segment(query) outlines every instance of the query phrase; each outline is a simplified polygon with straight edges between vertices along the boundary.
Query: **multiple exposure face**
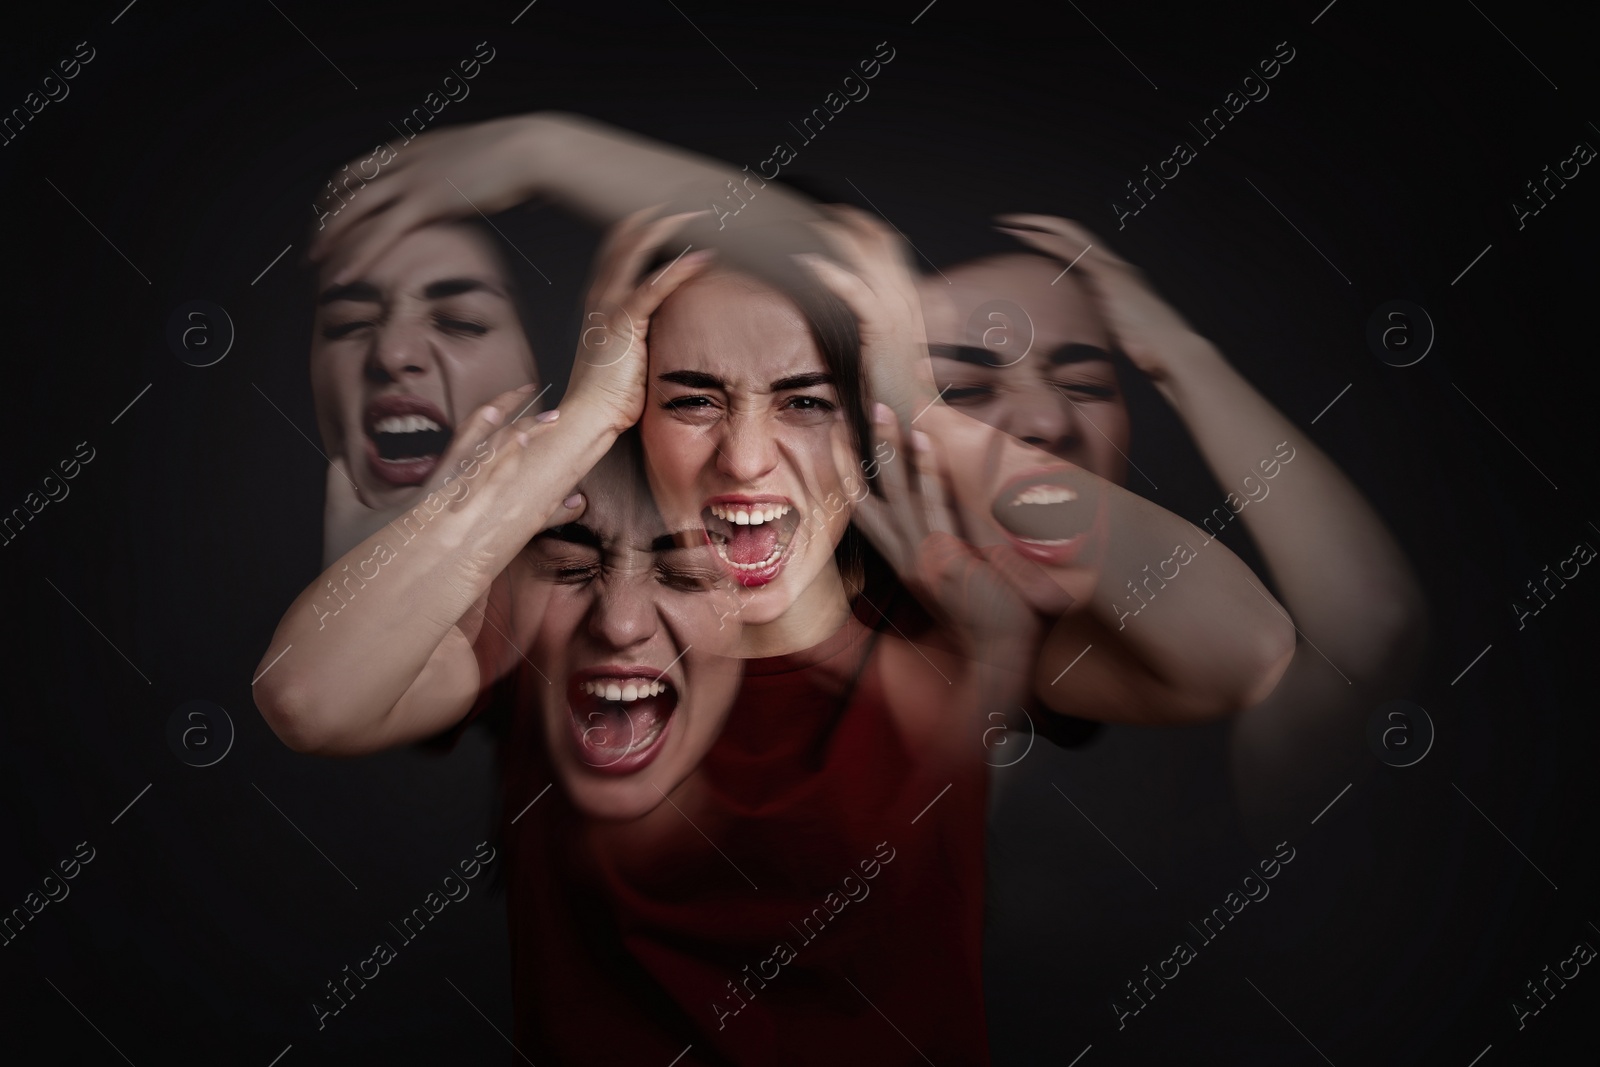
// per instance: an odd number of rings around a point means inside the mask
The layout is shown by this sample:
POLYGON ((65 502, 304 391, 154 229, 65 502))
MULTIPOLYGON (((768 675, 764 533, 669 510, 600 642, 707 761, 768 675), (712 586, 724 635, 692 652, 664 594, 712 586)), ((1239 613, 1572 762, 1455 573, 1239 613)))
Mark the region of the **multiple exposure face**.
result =
POLYGON ((441 224, 419 230, 400 241, 362 280, 321 290, 312 341, 312 378, 320 428, 331 458, 342 458, 363 502, 374 509, 407 504, 434 470, 459 421, 497 395, 537 379, 532 353, 512 300, 504 267, 487 239, 468 226, 441 224))
POLYGON ((715 271, 689 281, 669 298, 653 318, 649 342, 648 394, 641 427, 653 491, 673 527, 703 529, 726 575, 740 586, 740 620, 747 625, 772 622, 826 586, 817 579, 834 566, 833 552, 850 520, 849 498, 835 462, 836 449, 848 441, 849 433, 832 377, 800 311, 787 297, 745 276, 715 271))
POLYGON ((946 270, 944 277, 923 278, 919 285, 935 378, 947 404, 1014 437, 1120 485, 1126 474, 1129 431, 1127 409, 1109 354, 1113 341, 1088 292, 1054 260, 1037 255, 1013 254, 984 258, 946 270))
POLYGON ((730 658, 740 634, 722 569, 699 530, 674 538, 655 506, 631 457, 618 448, 579 485, 589 502, 580 519, 537 535, 512 568, 515 611, 538 619, 528 656, 549 685, 539 686, 546 746, 557 774, 579 811, 598 818, 629 819, 648 813, 693 771, 718 735, 740 684, 739 661, 730 658))

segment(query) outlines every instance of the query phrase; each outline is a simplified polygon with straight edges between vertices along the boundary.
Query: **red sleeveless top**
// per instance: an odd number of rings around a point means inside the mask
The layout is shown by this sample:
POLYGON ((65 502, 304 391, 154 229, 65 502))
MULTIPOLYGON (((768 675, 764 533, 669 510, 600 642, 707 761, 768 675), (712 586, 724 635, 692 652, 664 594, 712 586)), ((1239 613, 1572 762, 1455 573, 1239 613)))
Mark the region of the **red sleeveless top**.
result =
POLYGON ((505 814, 516 1045, 536 1063, 748 1064, 771 1065, 841 1063, 968 1065, 988 1063, 981 966, 986 778, 980 757, 957 769, 911 749, 888 712, 876 633, 852 617, 835 636, 799 654, 747 661, 742 689, 722 735, 689 782, 646 818, 627 824, 598 823, 576 813, 558 787, 520 815, 514 813, 551 780, 535 705, 519 701, 507 750, 507 802, 505 814))

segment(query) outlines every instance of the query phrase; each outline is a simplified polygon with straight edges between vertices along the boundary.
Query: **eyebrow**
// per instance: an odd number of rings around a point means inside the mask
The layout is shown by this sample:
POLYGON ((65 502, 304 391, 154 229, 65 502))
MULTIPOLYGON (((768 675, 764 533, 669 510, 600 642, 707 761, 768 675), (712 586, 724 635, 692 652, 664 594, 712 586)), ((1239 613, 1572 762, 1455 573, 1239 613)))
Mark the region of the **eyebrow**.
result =
POLYGON ((931 357, 942 358, 985 367, 1000 367, 1008 364, 997 355, 984 347, 977 346, 929 343, 928 348, 931 357))
POLYGON ((1046 354, 1046 362, 1053 366, 1059 366, 1070 363, 1093 361, 1112 361, 1112 356, 1109 351, 1090 344, 1080 343, 1068 343, 1046 354))
POLYGON ((536 534, 533 540, 553 540, 598 549, 602 547, 601 538, 593 529, 581 523, 574 522, 554 526, 536 534))
MULTIPOLYGON (((430 283, 423 290, 424 299, 436 300, 473 292, 484 292, 504 298, 506 294, 498 287, 482 279, 460 277, 443 279, 430 283)), ((319 306, 341 301, 350 301, 366 303, 382 303, 381 293, 373 284, 363 281, 357 281, 348 284, 332 286, 319 295, 319 306)))
POLYGON ((423 297, 432 300, 473 292, 486 292, 503 298, 506 294, 496 286, 481 279, 460 277, 439 280, 428 284, 423 291, 423 297))
MULTIPOLYGON (((658 380, 691 388, 726 390, 726 384, 721 378, 705 372, 689 370, 667 371, 657 376, 658 380)), ((809 372, 779 379, 771 383, 772 391, 786 391, 833 384, 833 375, 823 372, 809 372)))
POLYGON ((358 281, 342 285, 335 285, 325 290, 320 296, 318 302, 319 306, 340 301, 351 301, 367 303, 381 303, 381 296, 377 288, 368 282, 358 281))
POLYGON ((789 376, 773 382, 771 387, 773 391, 782 391, 802 389, 825 385, 832 385, 834 380, 832 375, 824 372, 813 372, 789 376))

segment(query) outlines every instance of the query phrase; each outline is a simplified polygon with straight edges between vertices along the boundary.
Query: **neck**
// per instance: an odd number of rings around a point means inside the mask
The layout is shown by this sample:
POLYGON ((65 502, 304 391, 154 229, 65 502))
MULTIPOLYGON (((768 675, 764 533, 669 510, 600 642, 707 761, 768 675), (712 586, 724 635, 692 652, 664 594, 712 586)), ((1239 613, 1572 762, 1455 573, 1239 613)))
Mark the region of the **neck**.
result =
POLYGON ((814 646, 836 633, 844 625, 850 614, 850 605, 841 574, 831 559, 830 564, 799 596, 780 617, 766 623, 744 625, 740 640, 740 656, 749 659, 792 654, 814 646))

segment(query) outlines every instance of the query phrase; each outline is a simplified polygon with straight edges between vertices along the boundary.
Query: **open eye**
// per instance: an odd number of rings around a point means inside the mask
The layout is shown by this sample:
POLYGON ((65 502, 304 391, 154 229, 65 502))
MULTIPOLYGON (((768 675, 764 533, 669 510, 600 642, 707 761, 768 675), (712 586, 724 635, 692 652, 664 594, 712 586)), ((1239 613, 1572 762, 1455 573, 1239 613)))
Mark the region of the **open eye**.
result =
POLYGON ((790 397, 785 403, 786 408, 797 411, 829 413, 836 410, 836 406, 832 401, 818 396, 802 394, 790 397))

